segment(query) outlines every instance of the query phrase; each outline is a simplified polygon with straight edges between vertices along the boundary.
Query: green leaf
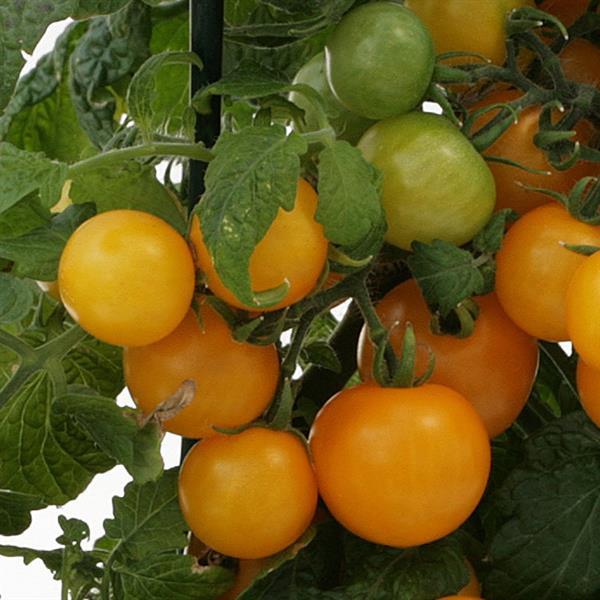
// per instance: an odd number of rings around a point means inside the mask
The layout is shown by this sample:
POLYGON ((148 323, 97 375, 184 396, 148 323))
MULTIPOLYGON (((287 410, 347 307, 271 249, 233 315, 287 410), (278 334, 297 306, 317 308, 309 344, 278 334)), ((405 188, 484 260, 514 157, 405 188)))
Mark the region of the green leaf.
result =
POLYGON ((360 151, 343 141, 339 141, 322 151, 319 157, 319 206, 316 216, 317 220, 324 226, 326 237, 331 241, 344 247, 345 251, 356 259, 366 258, 369 254, 355 253, 353 249, 367 247, 373 255, 380 249, 387 226, 380 199, 381 185, 381 174, 377 169, 365 161, 360 151))
POLYGON ((306 346, 302 351, 302 357, 305 364, 313 364, 327 369, 336 373, 340 373, 342 369, 341 363, 334 350, 326 341, 315 341, 306 346))
POLYGON ((233 584, 233 575, 230 570, 216 566, 199 566, 193 556, 173 555, 157 555, 152 556, 141 562, 115 565, 114 570, 117 576, 116 591, 116 597, 131 600, 148 600, 148 598, 167 598, 171 600, 213 600, 226 591, 233 584))
POLYGON ((99 17, 91 22, 88 30, 78 44, 70 59, 72 98, 81 126, 95 146, 104 147, 112 139, 116 126, 115 117, 118 95, 113 86, 125 77, 133 74, 148 55, 151 29, 150 8, 137 0, 133 0, 119 11, 107 17, 99 17))
POLYGON ((597 532, 600 526, 600 432, 582 412, 576 412, 552 423, 526 443, 527 459, 511 473, 493 499, 498 511, 504 516, 504 524, 492 540, 488 555, 491 569, 484 581, 484 596, 492 598, 510 598, 514 600, 553 600, 557 598, 568 598, 572 600, 591 600, 597 597, 600 589, 600 548, 597 543, 597 532))
POLYGON ((12 272, 18 276, 31 278, 44 281, 51 281, 56 280, 59 261, 64 247, 71 234, 80 224, 95 214, 93 206, 88 204, 80 206, 70 206, 63 212, 55 217, 44 227, 36 229, 16 238, 0 240, 0 256, 16 263, 12 272))
POLYGON ((57 415, 51 410, 56 387, 46 371, 38 371, 0 409, 0 488, 36 495, 49 504, 62 504, 75 497, 85 489, 95 474, 106 471, 114 466, 114 462, 98 449, 92 439, 85 433, 76 427, 70 419, 57 415))
POLYGON ((257 296, 252 292, 248 268, 250 256, 258 243, 265 235, 280 207, 288 211, 293 208, 300 168, 299 155, 306 151, 306 143, 295 132, 288 135, 283 127, 277 125, 270 127, 247 128, 236 134, 224 132, 213 149, 216 158, 209 164, 206 175, 206 191, 198 207, 204 241, 214 261, 216 269, 223 282, 245 305, 258 305, 257 296))
POLYGON ((132 79, 127 94, 127 101, 129 112, 145 139, 150 140, 157 134, 170 135, 193 139, 195 124, 195 114, 190 105, 189 96, 189 68, 191 64, 202 70, 202 63, 195 53, 187 52, 164 52, 152 56, 141 66, 132 79))
POLYGON ((28 528, 31 523, 31 511, 45 508, 45 504, 37 495, 26 494, 15 492, 8 490, 0 490, 0 535, 8 536, 20 534, 28 528))
POLYGON ((517 213, 511 209, 502 209, 494 214, 484 228, 477 234, 472 243, 475 250, 481 253, 494 254, 500 250, 502 243, 506 226, 509 223, 515 221, 518 217, 517 213))
POLYGON ((0 214, 0 239, 11 238, 16 238, 32 230, 47 224, 50 220, 51 214, 48 210, 41 207, 37 194, 33 194, 24 198, 12 206, 7 210, 0 214))
POLYGON ((484 279, 473 256, 467 251, 459 248, 448 242, 440 240, 435 240, 430 244, 415 241, 412 245, 413 253, 407 260, 408 265, 422 292, 428 304, 433 307, 439 308, 442 316, 446 316, 463 300, 473 295, 483 291, 484 279))
POLYGON ((187 224, 177 200, 156 178, 154 168, 131 161, 118 166, 103 167, 87 170, 73 180, 70 191, 70 196, 75 204, 94 203, 99 213, 117 209, 130 209, 148 212, 160 217, 182 233, 186 232, 187 224))
POLYGON ((150 422, 143 428, 139 427, 133 415, 128 415, 129 410, 118 407, 113 399, 100 397, 92 392, 86 393, 78 392, 57 398, 53 406, 57 414, 72 418, 96 443, 104 452, 118 463, 123 464, 136 482, 141 484, 155 479, 162 473, 163 461, 160 453, 161 433, 158 425, 150 422))
POLYGON ((72 16, 78 19, 83 19, 98 15, 106 15, 117 11, 124 7, 131 0, 75 0, 72 16))
POLYGON ((177 487, 178 469, 172 469, 165 472, 159 480, 141 485, 131 483, 126 486, 124 496, 114 498, 113 503, 114 518, 104 521, 106 536, 97 542, 100 548, 110 548, 110 556, 124 564, 128 564, 132 561, 142 561, 153 554, 170 552, 184 548, 187 543, 187 526, 179 508, 177 487))
POLYGON ((24 318, 33 306, 34 296, 30 283, 16 278, 6 273, 0 273, 0 324, 17 322, 24 318))
POLYGON ((2 183, 0 190, 0 214, 32 192, 39 191, 41 202, 44 207, 51 208, 60 198, 62 189, 67 176, 67 164, 52 161, 40 153, 32 153, 23 151, 8 143, 0 143, 0 179, 2 183))
POLYGON ((0 545, 0 556, 22 558, 25 564, 28 565, 36 559, 42 560, 47 569, 55 573, 59 573, 62 566, 62 549, 50 550, 37 550, 29 548, 22 548, 14 546, 8 546, 0 545))

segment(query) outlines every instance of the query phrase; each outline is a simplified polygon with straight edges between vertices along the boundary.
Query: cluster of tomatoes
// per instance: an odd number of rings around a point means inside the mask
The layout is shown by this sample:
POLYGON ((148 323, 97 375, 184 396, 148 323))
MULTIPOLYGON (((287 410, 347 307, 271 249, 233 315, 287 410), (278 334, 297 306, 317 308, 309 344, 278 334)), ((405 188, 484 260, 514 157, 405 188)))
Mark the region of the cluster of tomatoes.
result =
MULTIPOLYGON (((477 299, 480 311, 473 333, 467 338, 438 335, 431 331, 431 314, 414 280, 399 284, 378 304, 377 311, 398 356, 403 350, 405 323, 412 323, 419 348, 415 370, 424 372, 430 351, 437 359, 430 381, 418 387, 383 387, 372 379, 373 349, 366 327, 359 342, 358 359, 363 384, 343 390, 329 400, 314 420, 307 443, 297 432, 259 425, 225 435, 214 428, 240 428, 257 419, 269 407, 279 387, 280 365, 276 345, 256 345, 235 341, 226 322, 202 297, 194 298, 198 272, 214 295, 235 308, 251 311, 222 282, 204 243, 200 218, 192 218, 188 242, 165 222, 147 213, 117 209, 87 220, 70 238, 61 257, 58 283, 63 304, 82 327, 101 340, 124 347, 125 380, 138 406, 148 415, 169 405, 164 425, 167 430, 199 441, 184 460, 179 478, 180 503, 189 526, 200 540, 220 553, 242 559, 260 559, 280 551, 298 539, 314 519, 319 495, 335 519, 352 532, 372 542, 398 547, 419 545, 441 538, 458 528, 476 508, 486 487, 490 469, 490 439, 508 429, 525 405, 536 375, 538 360, 537 340, 572 340, 582 358, 578 375, 582 398, 595 422, 600 422, 600 325, 593 315, 600 292, 600 253, 586 258, 565 245, 600 246, 600 226, 578 222, 564 207, 529 188, 547 188, 566 194, 581 177, 598 176, 598 164, 581 162, 564 172, 554 169, 534 142, 542 109, 534 105, 521 111, 518 119, 487 151, 527 167, 528 171, 495 161, 490 167, 465 136, 445 117, 421 112, 418 106, 430 85, 437 52, 476 51, 497 64, 504 62, 505 16, 510 9, 533 5, 532 0, 463 1, 458 19, 450 1, 406 0, 404 6, 393 2, 369 2, 347 13, 329 38, 324 54, 317 55, 298 73, 295 82, 310 85, 320 93, 330 123, 341 138, 357 144, 366 159, 382 171, 388 243, 409 251, 412 242, 442 239, 460 246, 472 240, 497 208, 511 207, 523 216, 510 228, 497 258, 497 292, 477 299)), ((250 275, 253 291, 271 290, 287 280, 288 293, 271 311, 291 305, 313 292, 327 262, 328 242, 315 216, 319 197, 304 178, 298 182, 294 209, 280 212, 250 258, 250 275)), ((599 83, 587 56, 599 51, 590 41, 576 40, 561 53, 565 74, 576 82, 599 83)), ((496 88, 471 108, 493 107, 475 120, 481 128, 507 103, 519 99, 520 91, 496 88)), ((588 4, 548 0, 542 8, 556 12, 569 25, 588 4)), ((289 98, 304 110, 306 130, 320 126, 316 107, 295 91, 289 98)), ((577 132, 581 142, 591 143, 594 126, 583 121, 577 132)))

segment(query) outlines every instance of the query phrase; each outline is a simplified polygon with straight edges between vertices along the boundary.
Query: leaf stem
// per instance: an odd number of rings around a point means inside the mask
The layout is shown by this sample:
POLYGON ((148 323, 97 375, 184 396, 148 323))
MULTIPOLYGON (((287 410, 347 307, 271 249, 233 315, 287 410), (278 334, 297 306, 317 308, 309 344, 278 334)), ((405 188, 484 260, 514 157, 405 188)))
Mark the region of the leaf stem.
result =
POLYGON ((33 348, 15 336, 1 329, 0 330, 0 345, 4 346, 17 354, 24 360, 29 360, 33 359, 35 352, 33 348))
POLYGON ((89 170, 108 166, 132 159, 159 156, 178 156, 204 162, 210 162, 214 156, 202 143, 155 142, 121 149, 111 150, 91 157, 71 165, 68 171, 68 178, 77 177, 89 170))

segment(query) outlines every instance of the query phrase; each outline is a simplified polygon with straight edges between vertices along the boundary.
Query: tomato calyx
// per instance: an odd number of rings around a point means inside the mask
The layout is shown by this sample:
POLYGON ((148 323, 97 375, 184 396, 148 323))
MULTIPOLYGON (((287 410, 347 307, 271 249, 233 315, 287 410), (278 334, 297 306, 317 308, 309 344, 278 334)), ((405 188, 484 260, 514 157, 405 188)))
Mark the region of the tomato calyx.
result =
POLYGON ((460 339, 468 338, 474 331, 476 320, 479 314, 479 305, 471 298, 467 298, 461 302, 445 317, 438 312, 433 315, 430 324, 430 328, 433 333, 437 335, 451 335, 460 339))

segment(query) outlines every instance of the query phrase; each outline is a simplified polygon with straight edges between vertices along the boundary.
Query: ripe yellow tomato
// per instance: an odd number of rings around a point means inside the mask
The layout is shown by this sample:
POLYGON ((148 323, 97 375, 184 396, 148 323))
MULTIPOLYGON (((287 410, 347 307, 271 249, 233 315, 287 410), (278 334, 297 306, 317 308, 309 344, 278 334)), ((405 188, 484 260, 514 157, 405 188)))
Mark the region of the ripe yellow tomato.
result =
MULTIPOLYGON (((525 6, 534 6, 533 0, 405 0, 405 6, 414 11, 425 23, 431 32, 438 53, 462 51, 482 54, 495 64, 502 64, 506 58, 505 40, 506 36, 505 22, 508 14, 513 9, 525 6)), ((475 58, 462 58, 455 61, 462 63, 482 60, 475 58)))
POLYGON ((564 248, 563 244, 600 246, 600 227, 586 224, 575 219, 559 203, 551 203, 533 210, 522 217, 510 228, 497 255, 496 294, 506 314, 522 329, 534 337, 551 341, 570 340, 567 324, 567 289, 575 271, 588 258, 564 248))
MULTIPOLYGON (((521 330, 505 315, 494 294, 478 298, 480 313, 471 336, 463 339, 446 335, 436 335, 430 330, 431 314, 415 281, 410 279, 390 291, 377 306, 377 311, 385 328, 391 328, 390 340, 396 352, 401 354, 406 322, 412 323, 419 346, 417 372, 422 374, 426 368, 429 348, 435 356, 435 368, 430 382, 448 386, 461 394, 475 407, 491 437, 497 436, 512 424, 526 403, 537 372, 538 349, 536 340, 521 330)), ((365 328, 363 328, 358 347, 358 362, 361 375, 364 381, 371 379, 373 351, 365 328)))
POLYGON ((184 517, 194 534, 208 546, 225 555, 247 559, 263 558, 282 550, 297 540, 309 526, 315 513, 317 501, 317 486, 314 472, 304 442, 295 433, 259 428, 251 428, 235 435, 216 435, 197 443, 187 455, 181 468, 179 480, 179 500, 184 517))
POLYGON ((100 340, 121 346, 140 346, 155 342, 172 332, 182 320, 190 307, 195 285, 195 269, 190 249, 182 236, 164 221, 148 213, 131 210, 115 210, 96 215, 81 225, 68 240, 60 260, 58 281, 62 301, 70 314, 81 327, 100 340))
POLYGON ((193 311, 189 311, 179 326, 168 336, 151 345, 124 349, 124 367, 126 383, 136 403, 147 415, 177 390, 186 379, 195 383, 195 393, 191 403, 164 424, 167 431, 195 439, 215 434, 213 426, 233 428, 252 421, 264 411, 272 400, 276 390, 279 374, 279 361, 275 345, 259 346, 235 341, 226 322, 208 304, 200 307, 200 323, 193 311))
POLYGON ((560 60, 563 71, 568 78, 576 82, 589 84, 598 87, 600 84, 600 48, 591 42, 581 38, 576 38, 570 41, 560 53, 560 60))
POLYGON ((350 531, 369 541, 396 547, 407 547, 427 543, 443 537, 458 528, 475 509, 484 491, 490 470, 490 442, 481 419, 468 401, 454 390, 435 384, 427 384, 417 388, 382 388, 372 384, 363 384, 338 392, 321 410, 313 423, 309 440, 321 495, 332 515, 350 531))
POLYGON ((566 301, 566 317, 568 334, 581 359, 589 366, 595 369, 600 369, 600 321, 598 317, 598 301, 600 297, 600 254, 596 253, 588 258, 583 257, 568 286, 566 301))
POLYGON ((595 369, 586 364, 583 360, 579 360, 577 367, 577 386, 582 406, 589 417, 599 428, 600 426, 600 370, 595 369))
MULTIPOLYGON (((260 310, 272 311, 292 304, 303 298, 313 290, 323 270, 327 258, 328 242, 324 235, 323 228, 314 218, 319 198, 311 185, 305 180, 299 180, 294 209, 288 212, 280 209, 274 221, 264 237, 256 247, 250 259, 249 271, 253 291, 264 291, 278 287, 286 280, 289 284, 289 291, 283 300, 276 305, 260 310)), ((256 307, 246 306, 224 285, 217 273, 207 248, 204 243, 198 218, 194 216, 191 232, 191 239, 195 247, 197 264, 206 277, 207 285, 214 294, 231 305, 239 308, 256 311, 256 307)))

